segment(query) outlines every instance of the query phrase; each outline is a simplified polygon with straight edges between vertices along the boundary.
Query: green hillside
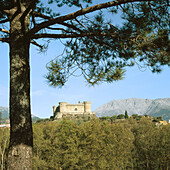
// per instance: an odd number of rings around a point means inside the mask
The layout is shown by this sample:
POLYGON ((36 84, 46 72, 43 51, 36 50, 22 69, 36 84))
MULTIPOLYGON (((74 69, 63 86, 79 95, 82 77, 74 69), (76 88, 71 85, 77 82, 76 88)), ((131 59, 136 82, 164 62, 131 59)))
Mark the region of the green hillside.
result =
POLYGON ((161 116, 163 120, 167 120, 167 122, 170 118, 170 110, 165 109, 161 109, 157 112, 149 114, 150 115, 153 117, 160 117, 161 116))

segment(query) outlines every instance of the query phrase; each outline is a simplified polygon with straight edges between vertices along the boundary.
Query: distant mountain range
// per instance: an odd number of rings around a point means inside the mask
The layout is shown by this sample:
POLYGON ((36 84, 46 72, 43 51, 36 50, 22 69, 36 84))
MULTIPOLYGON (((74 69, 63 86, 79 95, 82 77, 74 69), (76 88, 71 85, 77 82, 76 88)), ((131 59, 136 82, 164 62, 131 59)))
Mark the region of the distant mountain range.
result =
POLYGON ((113 115, 124 114, 125 112, 126 109, 128 113, 128 115, 136 114, 143 115, 146 115, 144 114, 150 115, 153 117, 163 116, 161 117, 165 120, 169 120, 170 118, 170 98, 157 99, 153 100, 149 99, 130 98, 129 99, 113 100, 112 101, 101 106, 94 111, 95 113, 98 117, 105 116, 111 116, 113 115))
POLYGON ((9 119, 8 108, 4 107, 1 107, 0 105, 1 118, 2 119, 9 119))
MULTIPOLYGON (((0 109, 1 115, 2 123, 5 123, 6 120, 9 120, 9 115, 8 108, 6 107, 1 107, 0 105, 0 109)), ((32 115, 32 121, 35 122, 39 119, 40 119, 40 118, 34 115, 32 115)))
MULTIPOLYGON (((162 117, 163 119, 168 121, 170 118, 170 98, 155 99, 155 100, 148 99, 131 98, 127 99, 113 100, 112 101, 101 106, 94 111, 97 117, 105 116, 109 116, 122 114, 126 113, 125 112, 126 109, 128 113, 128 115, 136 114, 141 115, 146 115, 144 114, 150 115, 153 117, 163 116, 162 117)), ((9 119, 9 117, 8 108, 0 106, 0 111, 2 114, 2 120, 9 119)), ((36 120, 40 119, 39 117, 32 115, 32 118, 33 122, 36 122, 36 120)))

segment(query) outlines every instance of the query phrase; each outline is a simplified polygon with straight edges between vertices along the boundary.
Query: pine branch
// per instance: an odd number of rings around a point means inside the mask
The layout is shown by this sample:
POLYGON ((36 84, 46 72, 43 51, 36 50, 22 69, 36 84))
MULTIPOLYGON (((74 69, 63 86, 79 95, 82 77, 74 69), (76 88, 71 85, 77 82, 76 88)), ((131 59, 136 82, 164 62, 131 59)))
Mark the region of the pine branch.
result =
POLYGON ((32 11, 32 15, 36 16, 34 17, 39 17, 45 19, 49 19, 47 20, 54 19, 48 16, 35 11, 32 11))
POLYGON ((11 33, 9 31, 4 29, 0 28, 0 31, 8 34, 11 33))
POLYGON ((0 23, 0 24, 4 23, 9 22, 9 19, 3 19, 5 20, 1 20, 0 23))
POLYGON ((58 30, 67 31, 65 29, 61 28, 48 27, 47 28, 47 29, 54 30, 58 30))
POLYGON ((42 49, 43 49, 43 46, 38 44, 38 43, 34 41, 31 41, 29 42, 36 46, 42 49))
POLYGON ((51 19, 48 21, 43 22, 39 24, 32 29, 28 32, 28 36, 30 36, 30 37, 40 30, 48 27, 49 26, 59 23, 61 23, 68 20, 74 19, 79 16, 85 15, 85 14, 89 13, 106 8, 116 6, 123 4, 125 4, 131 2, 135 2, 150 1, 154 1, 152 0, 118 0, 114 1, 111 1, 109 2, 96 5, 86 8, 82 9, 70 14, 62 16, 52 19, 51 19))
POLYGON ((86 28, 76 17, 75 19, 82 27, 86 28))
POLYGON ((51 27, 47 27, 47 29, 54 30, 59 31, 57 30, 64 31, 66 33, 74 33, 76 32, 71 32, 66 30, 62 28, 57 28, 51 27))
MULTIPOLYGON (((54 19, 46 15, 33 11, 32 14, 33 17, 39 17, 45 19, 51 20, 54 19)), ((64 22, 59 23, 61 22, 59 22, 57 23, 67 27, 71 28, 80 32, 81 32, 81 30, 75 26, 64 22)), ((52 29, 54 28, 48 27, 46 28, 51 29, 52 29)), ((34 25, 36 25, 35 23, 34 25)))
POLYGON ((0 41, 3 42, 9 43, 9 38, 0 38, 0 41))
POLYGON ((83 33, 83 31, 75 26, 76 25, 73 25, 63 22, 57 24, 60 24, 69 28, 71 28, 82 33, 83 33))
POLYGON ((32 21, 35 27, 36 23, 35 20, 35 16, 33 14, 32 17, 32 21))
MULTIPOLYGON (((39 45, 38 43, 34 41, 31 41, 29 42, 41 48, 42 50, 43 46, 39 45)), ((8 42, 9 44, 9 38, 0 38, 0 41, 4 42, 8 42)), ((9 34, 10 32, 4 29, 0 28, 0 32, 1 31, 5 33, 9 34)))
POLYGON ((75 38, 87 36, 87 37, 100 36, 98 35, 103 36, 111 36, 113 37, 117 35, 119 33, 113 33, 115 34, 111 33, 82 33, 80 34, 35 34, 33 37, 32 35, 32 39, 47 38, 75 38))

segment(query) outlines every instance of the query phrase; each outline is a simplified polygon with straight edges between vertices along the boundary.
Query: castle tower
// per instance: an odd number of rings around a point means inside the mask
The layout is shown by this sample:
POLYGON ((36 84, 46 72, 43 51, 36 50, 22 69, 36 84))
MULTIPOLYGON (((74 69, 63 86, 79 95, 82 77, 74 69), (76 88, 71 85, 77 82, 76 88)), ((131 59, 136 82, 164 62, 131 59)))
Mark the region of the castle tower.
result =
POLYGON ((87 113, 91 113, 91 101, 85 101, 84 104, 84 112, 87 113))
POLYGON ((53 106, 53 114, 55 117, 55 114, 57 106, 53 106))
POLYGON ((67 112, 67 106, 66 108, 67 102, 59 102, 60 110, 60 112, 67 112))

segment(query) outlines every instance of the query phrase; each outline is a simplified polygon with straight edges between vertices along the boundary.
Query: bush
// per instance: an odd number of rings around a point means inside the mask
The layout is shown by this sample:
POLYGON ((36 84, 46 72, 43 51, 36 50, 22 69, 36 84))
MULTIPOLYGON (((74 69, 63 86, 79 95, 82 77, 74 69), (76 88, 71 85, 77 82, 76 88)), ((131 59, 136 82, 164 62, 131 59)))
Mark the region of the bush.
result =
POLYGON ((123 114, 119 114, 117 117, 117 119, 124 119, 125 117, 125 115, 123 114))

